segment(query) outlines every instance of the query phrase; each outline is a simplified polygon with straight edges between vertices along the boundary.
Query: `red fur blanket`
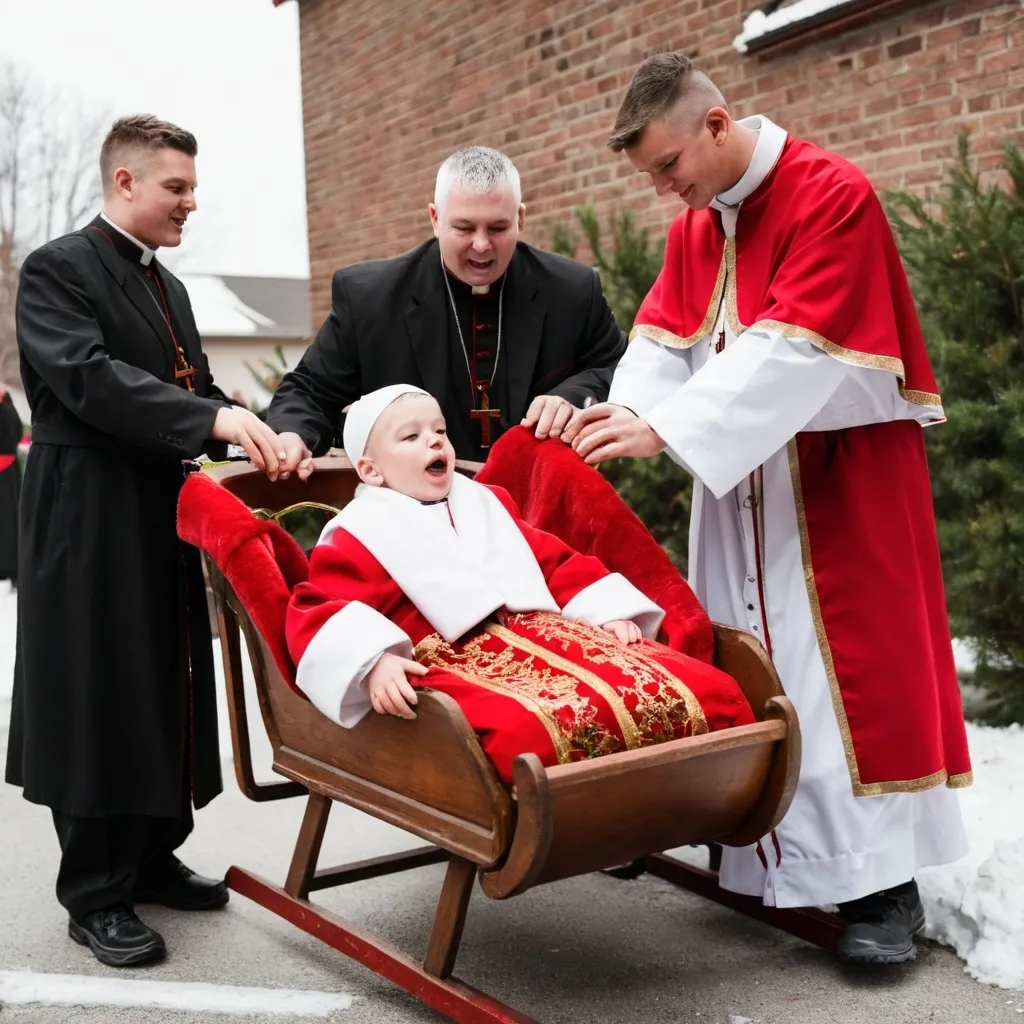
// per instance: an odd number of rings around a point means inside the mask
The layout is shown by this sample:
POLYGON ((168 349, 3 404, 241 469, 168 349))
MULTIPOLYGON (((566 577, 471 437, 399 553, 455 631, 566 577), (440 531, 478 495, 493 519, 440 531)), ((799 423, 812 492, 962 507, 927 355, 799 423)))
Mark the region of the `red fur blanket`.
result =
POLYGON ((570 447, 557 440, 538 441, 527 428, 515 427, 497 440, 477 480, 506 488, 530 524, 555 535, 580 552, 598 557, 609 570, 621 573, 666 612, 662 640, 667 646, 709 663, 713 660, 713 632, 710 618, 660 545, 598 470, 585 464, 570 447))

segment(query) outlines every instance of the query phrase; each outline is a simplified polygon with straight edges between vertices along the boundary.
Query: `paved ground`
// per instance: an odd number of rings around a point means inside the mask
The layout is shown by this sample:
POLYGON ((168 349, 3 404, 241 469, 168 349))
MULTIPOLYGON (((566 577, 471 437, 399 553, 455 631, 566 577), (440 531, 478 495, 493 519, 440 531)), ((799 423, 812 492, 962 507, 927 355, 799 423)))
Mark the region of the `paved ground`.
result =
MULTIPOLYGON (((926 944, 916 964, 885 971, 856 972, 842 969, 824 952, 648 877, 626 883, 595 874, 535 890, 502 904, 489 901, 478 891, 473 898, 457 973, 465 980, 549 1024, 924 1024, 1003 1024, 1024 1019, 1024 997, 974 983, 950 951, 926 944)), ((166 938, 171 952, 164 963, 147 969, 111 973, 67 937, 65 917, 51 894, 59 853, 47 810, 26 804, 14 788, 0 785, 0 969, 351 993, 356 1002, 329 1018, 337 1024, 424 1024, 441 1019, 400 991, 235 893, 225 911, 198 916, 145 907, 144 915, 166 938)), ((236 862, 281 883, 302 810, 299 800, 258 806, 240 796, 227 765, 227 792, 197 818, 197 830, 182 852, 184 859, 198 870, 215 875, 236 862)), ((365 929, 372 929, 410 953, 421 955, 443 870, 437 866, 317 896, 325 905, 365 929)), ((158 1010, 0 1005, 0 1023, 182 1024, 233 1019, 215 1014, 158 1010)), ((419 845, 414 839, 361 814, 336 805, 324 844, 324 865, 419 845)), ((0 700, 0 764, 6 748, 7 702, 0 700)), ((302 1024, 325 1018, 263 1016, 254 1019, 302 1024)))

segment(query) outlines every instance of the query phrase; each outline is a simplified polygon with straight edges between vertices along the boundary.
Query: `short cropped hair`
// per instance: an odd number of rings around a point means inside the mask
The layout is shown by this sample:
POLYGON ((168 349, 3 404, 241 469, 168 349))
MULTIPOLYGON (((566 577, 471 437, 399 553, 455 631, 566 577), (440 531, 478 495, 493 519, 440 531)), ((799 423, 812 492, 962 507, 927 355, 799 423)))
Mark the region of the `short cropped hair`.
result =
POLYGON ((644 61, 635 71, 619 109, 612 132, 605 144, 616 153, 635 145, 646 128, 665 117, 677 104, 691 93, 707 93, 709 99, 724 103, 718 90, 702 72, 693 65, 689 57, 681 53, 658 53, 644 61))
POLYGON ((198 151, 197 140, 193 134, 171 123, 147 114, 135 114, 116 119, 105 137, 100 154, 100 168, 104 191, 108 189, 117 167, 124 165, 128 154, 141 151, 155 151, 165 148, 176 149, 194 158, 198 151))
POLYGON ((510 184, 516 206, 521 205, 521 185, 519 173, 509 157, 496 150, 480 146, 463 148, 449 156, 441 165, 437 174, 434 198, 434 205, 440 210, 453 184, 463 185, 482 193, 491 191, 506 182, 510 184))

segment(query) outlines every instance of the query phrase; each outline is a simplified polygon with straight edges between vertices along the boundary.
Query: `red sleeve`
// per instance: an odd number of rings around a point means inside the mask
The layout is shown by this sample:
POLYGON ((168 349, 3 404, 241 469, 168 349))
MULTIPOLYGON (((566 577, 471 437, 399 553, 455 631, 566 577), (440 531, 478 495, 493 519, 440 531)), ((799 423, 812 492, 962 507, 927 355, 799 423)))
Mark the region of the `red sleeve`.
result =
POLYGON ((512 517, 527 541, 537 560, 549 590, 556 603, 563 608, 581 591, 610 574, 601 561, 595 557, 579 553, 554 535, 536 528, 524 520, 509 493, 501 487, 485 485, 495 494, 512 517))
POLYGON ((293 589, 286 612, 286 635, 289 652, 294 663, 298 664, 309 643, 328 620, 350 603, 358 601, 389 618, 403 597, 394 580, 364 546, 346 531, 339 529, 331 537, 329 542, 315 547, 311 556, 308 579, 293 589))

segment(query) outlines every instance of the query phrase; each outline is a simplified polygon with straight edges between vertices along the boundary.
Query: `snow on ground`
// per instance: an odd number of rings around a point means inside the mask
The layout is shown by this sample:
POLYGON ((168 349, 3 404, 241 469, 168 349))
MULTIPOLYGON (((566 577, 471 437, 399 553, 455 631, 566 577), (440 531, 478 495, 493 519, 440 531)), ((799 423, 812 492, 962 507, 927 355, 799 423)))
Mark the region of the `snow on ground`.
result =
MULTIPOLYGON (((1020 726, 998 729, 968 723, 968 734, 975 778, 974 786, 958 792, 970 845, 969 855, 957 863, 922 871, 918 879, 928 916, 927 936, 952 947, 965 962, 967 972, 977 980, 1008 989, 1024 989, 1024 729, 1020 726)), ((0 714, 6 726, 15 648, 16 601, 13 593, 1 592, 0 597, 0 714)), ((247 705, 252 710, 249 725, 258 782, 276 778, 270 770, 270 747, 259 716, 248 658, 243 655, 247 678, 247 705)), ((214 639, 221 719, 221 751, 230 762, 231 748, 219 645, 214 639)))

